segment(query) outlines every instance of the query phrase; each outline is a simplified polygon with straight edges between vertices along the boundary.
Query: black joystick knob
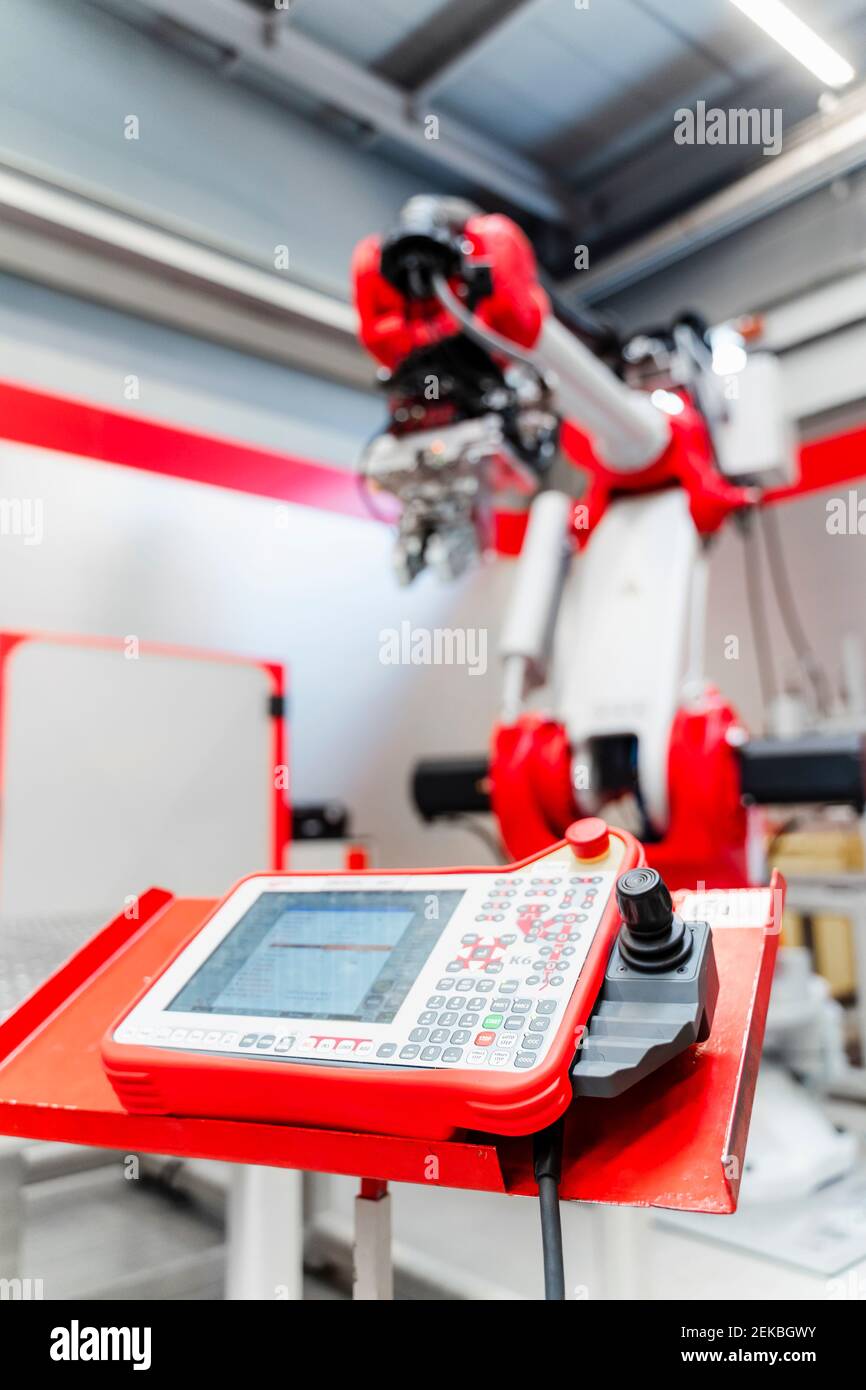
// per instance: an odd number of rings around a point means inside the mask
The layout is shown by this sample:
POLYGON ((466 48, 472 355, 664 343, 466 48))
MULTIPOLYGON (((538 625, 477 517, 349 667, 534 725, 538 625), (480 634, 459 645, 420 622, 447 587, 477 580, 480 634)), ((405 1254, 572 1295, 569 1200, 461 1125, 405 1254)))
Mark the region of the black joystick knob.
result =
POLYGON ((692 947, 692 935, 679 915, 674 912, 670 894, 658 871, 648 868, 637 868, 622 874, 617 882, 616 895, 623 922, 618 941, 621 958, 630 966, 639 971, 660 972, 678 967, 688 956, 692 947))

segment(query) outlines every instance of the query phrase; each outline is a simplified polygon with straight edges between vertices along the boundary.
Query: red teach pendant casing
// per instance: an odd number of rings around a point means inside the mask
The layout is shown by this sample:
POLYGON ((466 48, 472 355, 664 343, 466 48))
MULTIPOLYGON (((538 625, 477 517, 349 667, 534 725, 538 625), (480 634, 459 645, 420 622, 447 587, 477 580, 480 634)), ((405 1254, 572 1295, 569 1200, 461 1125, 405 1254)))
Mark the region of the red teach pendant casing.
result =
POLYGON ((597 996, 620 923, 614 891, 618 875, 646 862, 641 844, 627 833, 593 819, 570 826, 565 840, 517 864, 487 868, 253 875, 239 882, 102 1039, 103 1065, 120 1101, 132 1113, 249 1120, 439 1139, 466 1128, 503 1136, 534 1133, 560 1118, 573 1099, 569 1071, 597 996), (322 981, 332 984, 334 1006, 313 1014, 297 1000, 321 998, 322 981), (365 989, 363 1007, 347 1004, 346 979, 365 989), (430 902, 444 905, 445 926, 428 922, 430 902))

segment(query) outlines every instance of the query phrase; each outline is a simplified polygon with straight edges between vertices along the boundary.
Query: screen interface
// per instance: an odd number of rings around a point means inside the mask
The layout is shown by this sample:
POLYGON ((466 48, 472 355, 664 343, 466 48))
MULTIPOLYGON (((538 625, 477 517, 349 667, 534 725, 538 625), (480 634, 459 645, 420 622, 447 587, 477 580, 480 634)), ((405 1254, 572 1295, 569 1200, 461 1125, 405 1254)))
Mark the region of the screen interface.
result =
POLYGON ((463 890, 430 891, 356 891, 330 892, 264 892, 167 1006, 176 1011, 295 1018, 337 1019, 373 1023, 390 1023, 464 894, 463 890))

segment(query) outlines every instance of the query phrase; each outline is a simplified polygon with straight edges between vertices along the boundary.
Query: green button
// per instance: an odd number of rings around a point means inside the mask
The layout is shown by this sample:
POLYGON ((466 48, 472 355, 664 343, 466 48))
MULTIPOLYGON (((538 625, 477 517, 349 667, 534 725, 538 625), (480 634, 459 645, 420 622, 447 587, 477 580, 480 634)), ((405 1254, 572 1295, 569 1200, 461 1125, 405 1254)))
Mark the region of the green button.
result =
POLYGON ((484 1018, 482 1026, 485 1029, 496 1029, 502 1024, 503 1018, 503 1014, 499 1013, 491 1013, 484 1018))

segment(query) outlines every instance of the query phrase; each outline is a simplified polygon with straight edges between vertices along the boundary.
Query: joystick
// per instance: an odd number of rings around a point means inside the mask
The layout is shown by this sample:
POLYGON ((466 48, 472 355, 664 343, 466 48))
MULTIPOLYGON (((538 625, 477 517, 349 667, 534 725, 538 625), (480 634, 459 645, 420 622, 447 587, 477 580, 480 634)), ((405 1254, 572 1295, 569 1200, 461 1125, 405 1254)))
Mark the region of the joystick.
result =
POLYGON ((626 964, 639 971, 660 972, 677 968, 689 955, 692 948, 692 935, 679 915, 674 912, 671 896, 659 873, 654 869, 643 867, 630 870, 619 877, 616 888, 617 901, 623 922, 619 937, 619 952, 626 964))

